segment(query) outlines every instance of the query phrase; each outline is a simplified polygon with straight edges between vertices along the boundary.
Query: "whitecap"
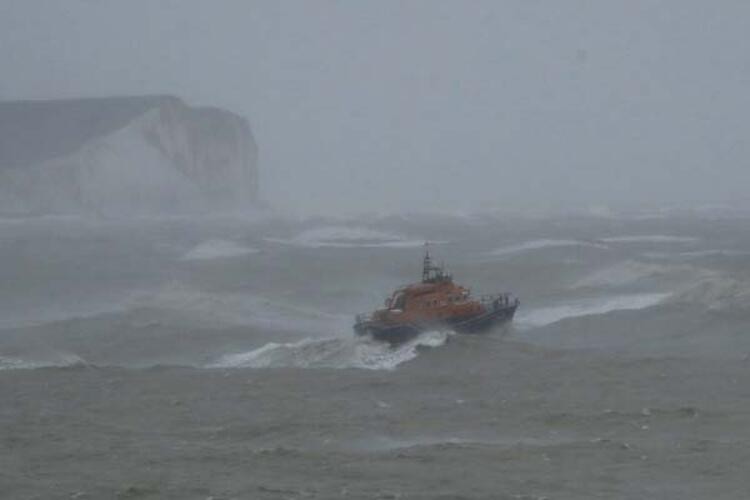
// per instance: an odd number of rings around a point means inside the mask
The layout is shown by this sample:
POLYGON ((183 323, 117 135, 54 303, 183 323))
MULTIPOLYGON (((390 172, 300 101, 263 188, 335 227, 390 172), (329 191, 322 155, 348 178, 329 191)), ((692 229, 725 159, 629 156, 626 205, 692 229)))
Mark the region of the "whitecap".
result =
POLYGON ((196 322, 215 323, 227 325, 250 326, 270 330, 297 330, 322 334, 349 324, 352 316, 345 314, 335 314, 273 298, 243 293, 216 293, 204 291, 178 283, 160 289, 157 293, 147 293, 135 301, 135 307, 147 307, 178 312, 187 316, 194 315, 196 322))
POLYGON ((269 242, 288 245, 311 248, 329 247, 348 248, 376 247, 395 248, 412 248, 424 245, 424 239, 408 239, 398 234, 379 231, 364 227, 348 226, 325 226, 306 230, 291 238, 264 238, 269 242))
POLYGON ((567 318, 603 314, 618 310, 633 310, 644 309, 659 304, 671 295, 670 293, 647 293, 643 294, 631 294, 579 300, 571 302, 524 311, 517 315, 517 324, 522 327, 539 327, 548 325, 567 318))
POLYGON ((505 256, 529 251, 549 248, 570 247, 576 247, 581 246, 602 249, 608 249, 608 247, 600 243, 577 240, 555 239, 540 239, 527 241, 517 244, 498 248, 486 253, 492 256, 505 256))
POLYGON ((682 252, 677 254, 678 257, 692 258, 711 257, 735 257, 746 256, 750 255, 750 252, 737 250, 708 249, 710 250, 706 250, 687 252, 682 252))
POLYGON ((217 239, 213 239, 204 242, 196 246, 185 254, 181 260, 205 260, 235 257, 258 253, 257 249, 242 246, 235 242, 227 240, 217 239))
POLYGON ((720 310, 731 309, 746 310, 750 309, 750 286, 747 282, 717 274, 695 282, 677 292, 671 297, 670 302, 679 303, 686 303, 703 306, 710 310, 720 310))
POLYGON ((33 369, 53 367, 64 367, 78 365, 87 365, 88 363, 79 356, 73 354, 63 353, 59 353, 50 359, 30 359, 15 357, 10 357, 0 356, 0 370, 25 369, 33 369))
POLYGON ((691 237, 654 234, 652 235, 627 235, 611 237, 600 238, 599 241, 607 243, 693 243, 698 241, 699 238, 691 237))
POLYGON ((690 269, 673 269, 669 267, 656 264, 645 263, 634 261, 624 261, 610 267, 596 271, 576 282, 572 287, 573 288, 603 287, 612 286, 622 286, 634 283, 640 280, 651 277, 662 275, 672 271, 681 270, 686 271, 690 269))

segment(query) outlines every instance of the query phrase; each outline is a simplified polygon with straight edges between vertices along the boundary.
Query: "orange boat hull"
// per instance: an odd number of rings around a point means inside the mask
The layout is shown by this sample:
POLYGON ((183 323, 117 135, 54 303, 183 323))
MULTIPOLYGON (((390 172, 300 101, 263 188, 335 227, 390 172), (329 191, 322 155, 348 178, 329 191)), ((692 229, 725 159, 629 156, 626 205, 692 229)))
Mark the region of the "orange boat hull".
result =
POLYGON ((407 341, 424 331, 449 329, 458 333, 482 333, 512 320, 518 306, 518 300, 508 304, 501 304, 494 308, 469 316, 459 316, 436 319, 424 319, 405 322, 395 322, 372 319, 357 321, 354 326, 355 332, 362 336, 370 336, 375 339, 395 344, 407 341))

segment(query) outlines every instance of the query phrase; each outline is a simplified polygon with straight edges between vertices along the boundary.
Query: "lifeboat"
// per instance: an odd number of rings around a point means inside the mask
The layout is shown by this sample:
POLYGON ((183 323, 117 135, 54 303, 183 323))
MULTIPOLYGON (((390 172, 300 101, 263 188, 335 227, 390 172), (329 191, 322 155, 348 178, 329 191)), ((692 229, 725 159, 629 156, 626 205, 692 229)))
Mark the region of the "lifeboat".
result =
POLYGON ((442 266, 434 265, 427 246, 423 261, 422 281, 397 288, 385 302, 385 307, 368 314, 356 315, 354 330, 356 334, 395 344, 408 340, 423 331, 439 329, 449 329, 459 333, 477 333, 488 330, 497 325, 511 321, 519 305, 519 300, 508 293, 482 296, 478 298, 472 297, 470 290, 453 282, 452 275, 445 272, 442 266))

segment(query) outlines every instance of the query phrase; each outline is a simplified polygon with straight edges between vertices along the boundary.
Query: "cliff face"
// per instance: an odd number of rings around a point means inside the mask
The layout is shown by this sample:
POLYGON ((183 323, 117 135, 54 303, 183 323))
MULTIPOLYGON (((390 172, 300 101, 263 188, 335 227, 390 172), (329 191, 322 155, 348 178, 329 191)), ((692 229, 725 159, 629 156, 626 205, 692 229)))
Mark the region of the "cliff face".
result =
POLYGON ((151 213, 189 213, 250 208, 257 202, 257 148, 248 123, 244 118, 219 109, 190 107, 175 97, 127 97, 119 98, 0 103, 0 211, 19 213, 93 213, 119 215, 151 213))

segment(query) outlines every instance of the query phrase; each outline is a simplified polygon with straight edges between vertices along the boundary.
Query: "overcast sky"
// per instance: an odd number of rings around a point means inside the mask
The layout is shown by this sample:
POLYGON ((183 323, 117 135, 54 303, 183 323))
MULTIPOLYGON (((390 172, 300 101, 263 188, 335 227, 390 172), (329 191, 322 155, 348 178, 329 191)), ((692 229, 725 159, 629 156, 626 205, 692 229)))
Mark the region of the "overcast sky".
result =
POLYGON ((750 206, 750 2, 743 0, 608 1, 604 0, 434 1, 354 1, 51 0, 0 0, 0 99, 156 93, 176 94, 195 104, 217 105, 249 117, 261 150, 262 194, 274 204, 301 210, 462 210, 489 207, 514 208, 583 208, 602 205, 624 207, 729 203, 750 206))

